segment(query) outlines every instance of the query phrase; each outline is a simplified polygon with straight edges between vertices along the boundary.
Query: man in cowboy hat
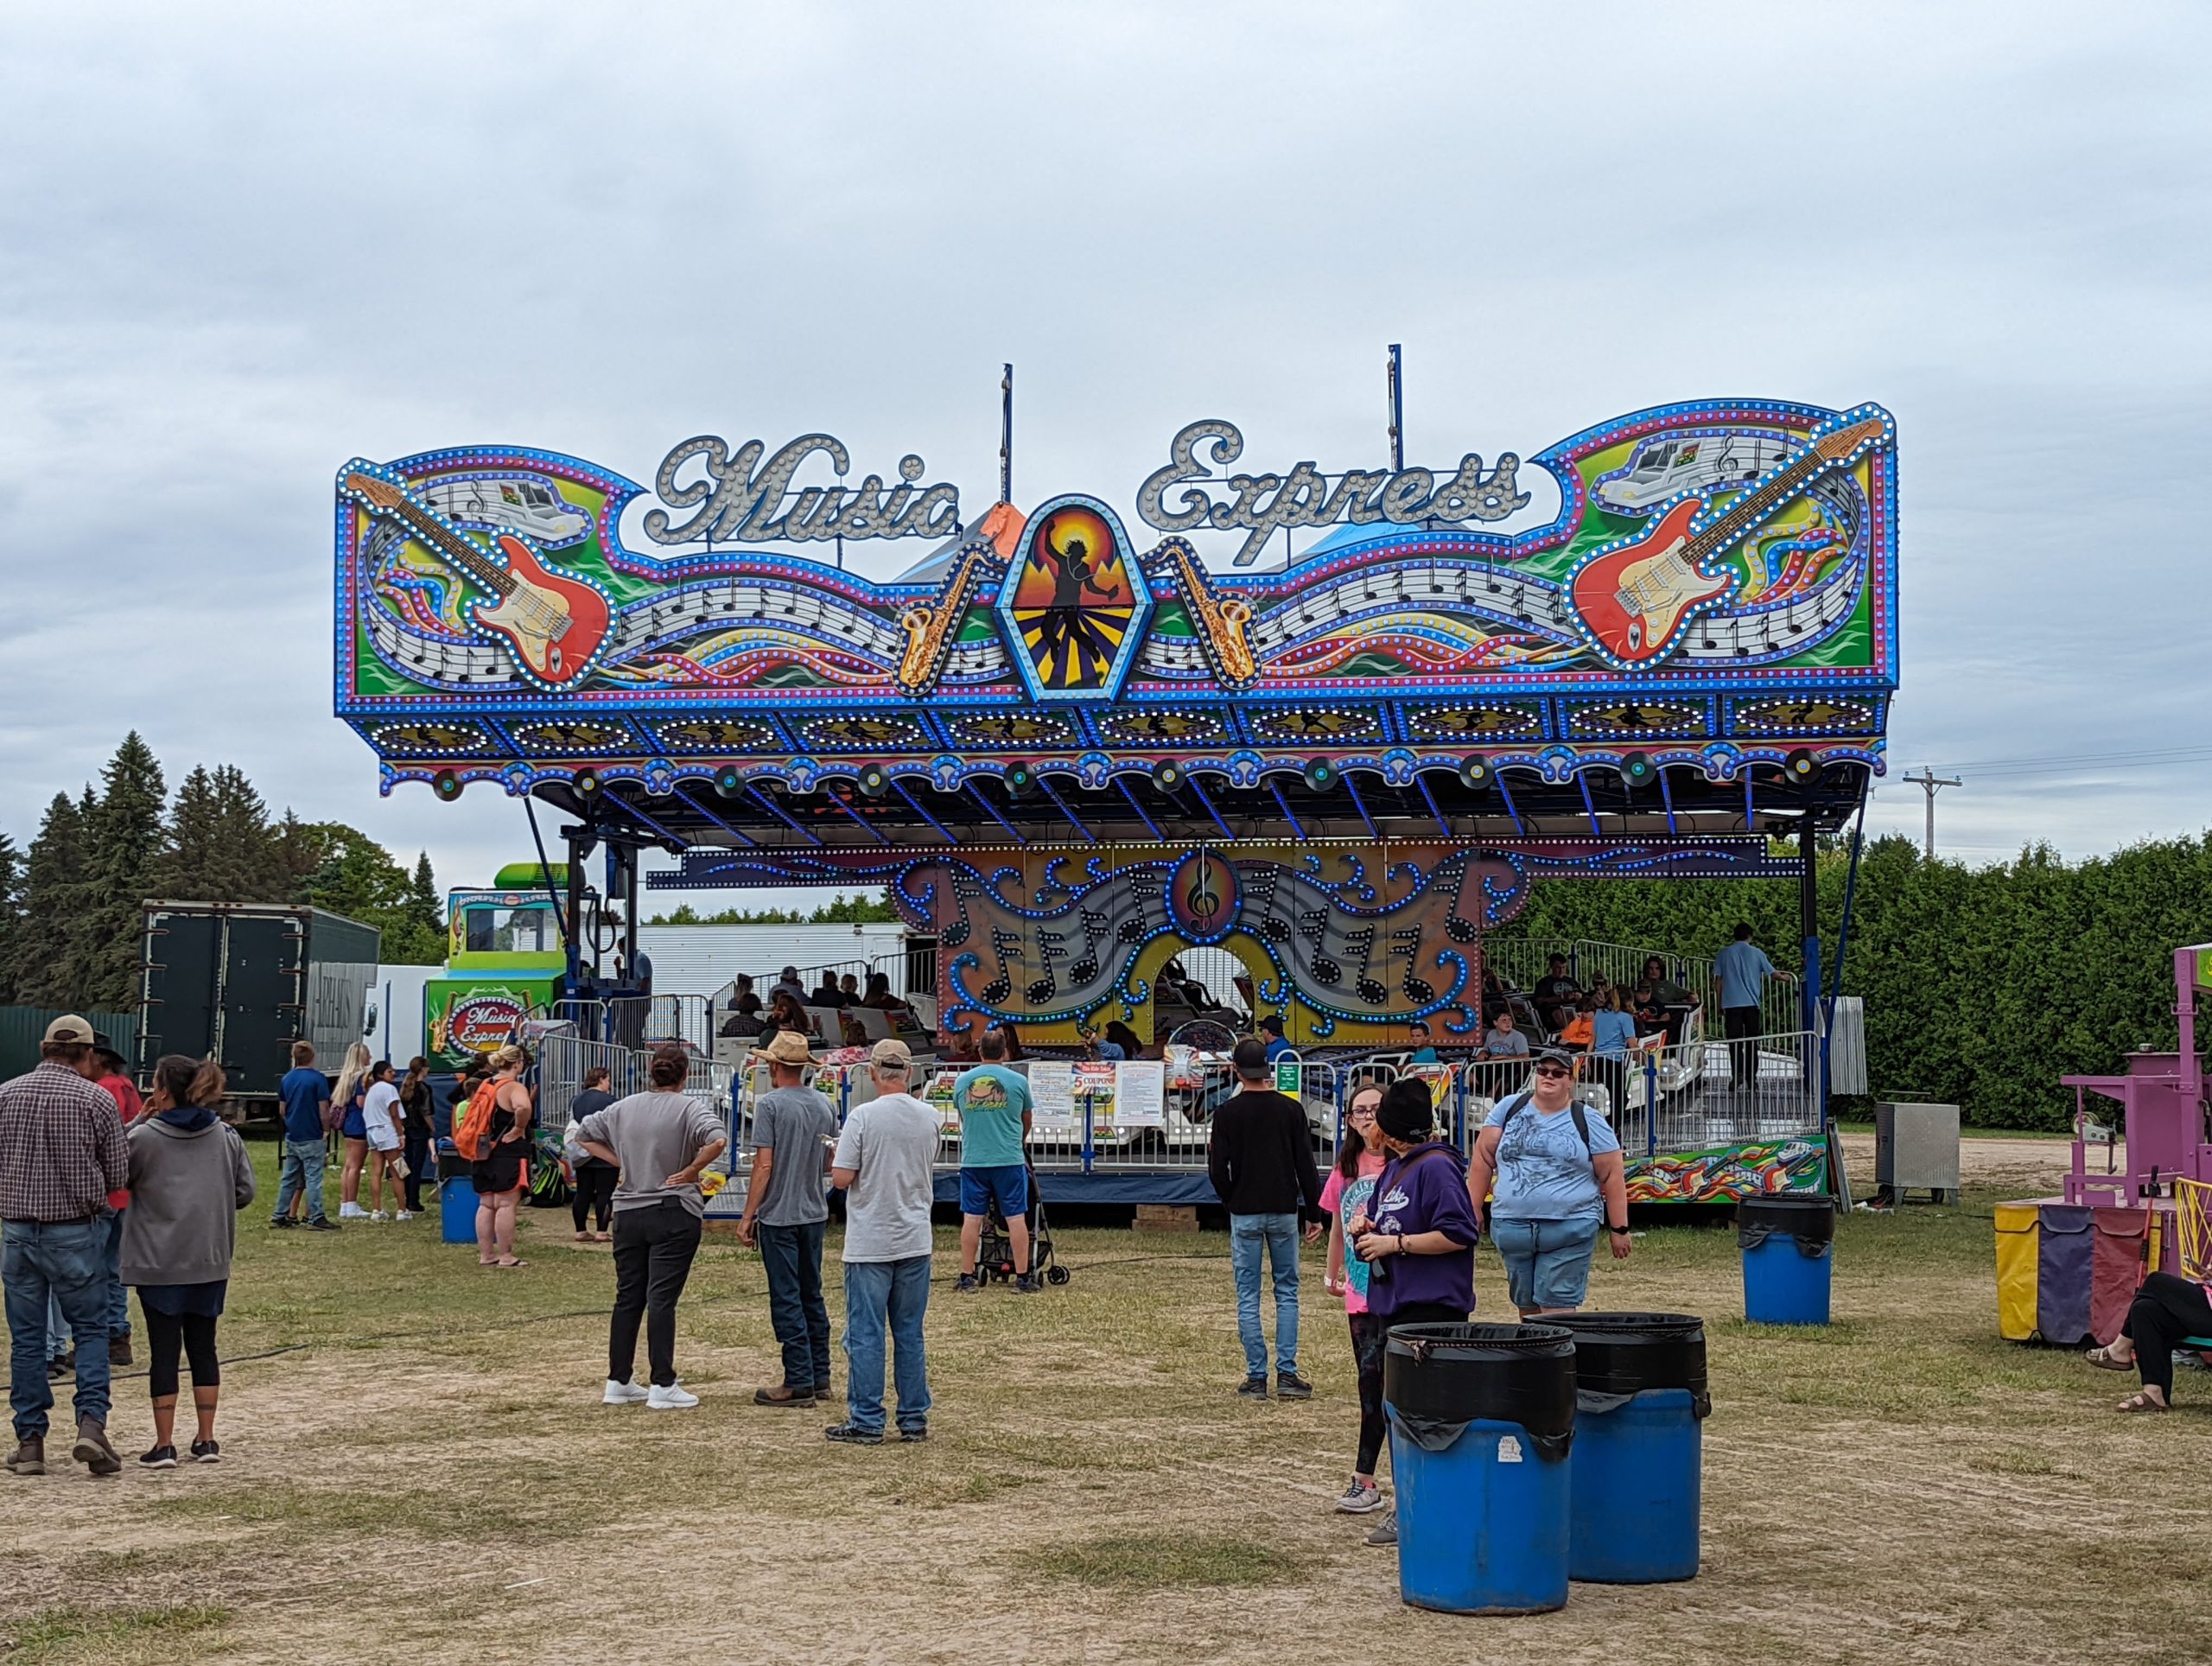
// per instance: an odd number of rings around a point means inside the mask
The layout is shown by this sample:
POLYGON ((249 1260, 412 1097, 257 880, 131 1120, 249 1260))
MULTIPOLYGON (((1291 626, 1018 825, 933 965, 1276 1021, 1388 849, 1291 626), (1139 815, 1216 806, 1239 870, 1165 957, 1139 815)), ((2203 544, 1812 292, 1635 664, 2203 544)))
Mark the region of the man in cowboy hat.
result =
POLYGON ((828 1211, 824 1179, 838 1132, 835 1109, 825 1096, 803 1083, 812 1059, 804 1036, 784 1030, 764 1048, 772 1086, 755 1099, 753 1116, 754 1158, 738 1232, 741 1243, 760 1249, 767 1280, 772 1325, 783 1354, 783 1381, 755 1391, 756 1405, 809 1407, 830 1391, 830 1336, 822 1281, 822 1262, 828 1211))

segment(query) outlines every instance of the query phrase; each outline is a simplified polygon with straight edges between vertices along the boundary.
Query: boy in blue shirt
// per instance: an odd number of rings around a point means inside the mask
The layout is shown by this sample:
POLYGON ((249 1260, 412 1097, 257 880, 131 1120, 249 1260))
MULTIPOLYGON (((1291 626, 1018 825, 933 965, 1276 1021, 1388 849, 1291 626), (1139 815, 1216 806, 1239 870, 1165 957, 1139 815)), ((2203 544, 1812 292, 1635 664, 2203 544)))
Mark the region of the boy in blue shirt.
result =
POLYGON ((963 1294, 981 1288, 976 1271, 982 1224, 995 1198, 1005 1219, 1019 1293, 1033 1293, 1040 1287, 1029 1265, 1027 1173, 1024 1148, 1033 1119, 1032 1098, 1027 1078, 1006 1065, 1007 1041, 1001 1030, 986 1029, 977 1045, 982 1062, 956 1080, 952 1102, 961 1121, 962 1272, 955 1290, 963 1294))
POLYGON ((330 1231, 342 1230, 326 1218, 324 1208, 324 1173, 327 1129, 325 1121, 332 1097, 329 1079, 313 1067, 315 1054, 311 1044, 300 1040, 292 1048, 293 1068, 279 1080, 279 1097, 283 1108, 284 1138, 277 1199, 270 1226, 287 1229, 296 1224, 290 1214, 294 1200, 304 1195, 309 1230, 330 1231))

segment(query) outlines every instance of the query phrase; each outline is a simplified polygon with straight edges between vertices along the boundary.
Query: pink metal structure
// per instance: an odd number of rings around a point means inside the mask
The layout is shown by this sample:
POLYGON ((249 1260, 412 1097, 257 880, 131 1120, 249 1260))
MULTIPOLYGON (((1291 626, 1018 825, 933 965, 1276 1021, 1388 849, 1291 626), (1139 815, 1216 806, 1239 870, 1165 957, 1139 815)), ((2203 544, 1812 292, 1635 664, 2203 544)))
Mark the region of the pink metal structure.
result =
POLYGON ((2129 1056, 2122 1076, 2063 1076, 2061 1083, 2076 1091, 2075 1140, 2063 1193, 2067 1204, 2136 1205, 2171 1192, 2175 1179, 2212 1183, 2212 1124, 2207 1122, 2212 1088, 2196 1045, 2197 991, 2212 986, 2212 944, 2180 948, 2174 952, 2180 1047, 2177 1052, 2139 1052, 2129 1056), (2108 1175, 2090 1174, 2087 1162, 2089 1093, 2116 1102, 2121 1106, 2120 1138, 2124 1143, 2125 1167, 2107 1158, 2108 1175))

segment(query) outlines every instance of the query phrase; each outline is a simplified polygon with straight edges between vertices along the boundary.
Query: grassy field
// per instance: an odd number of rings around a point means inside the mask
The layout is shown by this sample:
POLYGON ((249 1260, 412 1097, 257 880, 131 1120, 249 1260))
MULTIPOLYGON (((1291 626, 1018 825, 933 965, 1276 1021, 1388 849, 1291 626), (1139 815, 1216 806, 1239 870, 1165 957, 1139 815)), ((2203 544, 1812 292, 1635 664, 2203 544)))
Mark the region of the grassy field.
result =
MULTIPOLYGON (((1503 1650, 1529 1660, 2079 1660, 2109 1649, 2137 1660, 2206 1659, 2212 1522, 2201 1478, 2212 1443, 2212 1379, 2184 1375, 2171 1417, 2123 1420, 2109 1409, 2126 1384, 2063 1353, 2007 1345, 1995 1337, 1989 1201, 2035 1190, 2042 1155, 1970 1191, 1963 1207, 1851 1218, 1840 1230, 1834 1326, 1793 1333, 1741 1323, 1732 1232, 1662 1227, 1593 1279, 1592 1307, 1679 1310, 1708 1317, 1714 1412, 1706 1428, 1705 1574, 1680 1587, 1577 1587, 1566 1611, 1538 1618, 1474 1622, 1403 1608, 1389 1555, 1361 1544, 1368 1521, 1335 1516, 1357 1417, 1342 1313, 1308 1278, 1304 1359, 1320 1391, 1310 1404, 1243 1402, 1224 1240, 1096 1230, 1061 1234, 1071 1283, 1037 1296, 951 1297, 950 1235, 930 1315, 934 1438, 926 1446, 848 1449, 820 1439, 828 1414, 756 1409, 750 1389, 777 1375, 757 1257, 710 1237, 683 1308, 679 1361, 702 1407, 676 1415, 601 1406, 607 1251, 569 1244, 567 1212, 526 1212, 526 1270, 486 1273, 427 1220, 319 1236, 268 1231, 265 1203, 245 1215, 225 1337, 224 1465, 95 1480, 76 1467, 0 1485, 0 1660, 357 1662, 435 1652, 491 1660, 1276 1661, 1341 1652, 1456 1660, 1503 1650)), ((143 1378, 120 1383, 113 1432, 129 1456, 148 1444, 143 1378)), ((1486 1250, 1478 1266, 1482 1313, 1507 1312, 1498 1265, 1486 1250)))

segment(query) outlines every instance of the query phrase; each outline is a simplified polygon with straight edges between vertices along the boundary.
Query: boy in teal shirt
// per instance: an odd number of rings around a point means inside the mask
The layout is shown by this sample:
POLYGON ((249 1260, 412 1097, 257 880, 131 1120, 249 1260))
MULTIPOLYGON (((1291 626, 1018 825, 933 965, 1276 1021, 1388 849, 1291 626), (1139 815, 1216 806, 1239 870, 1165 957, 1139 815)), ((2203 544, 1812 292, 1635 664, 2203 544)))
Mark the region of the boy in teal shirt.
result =
POLYGON ((1040 1288, 1030 1267, 1025 1141, 1032 1123, 1032 1100, 1027 1078, 1006 1065, 1007 1044, 1001 1031, 986 1030, 977 1044, 982 1063, 961 1074, 954 1085, 953 1103, 961 1122, 962 1272, 955 1291, 971 1292, 980 1288, 976 1269, 982 1224, 995 1198, 1006 1221, 1019 1292, 1032 1293, 1040 1288))

